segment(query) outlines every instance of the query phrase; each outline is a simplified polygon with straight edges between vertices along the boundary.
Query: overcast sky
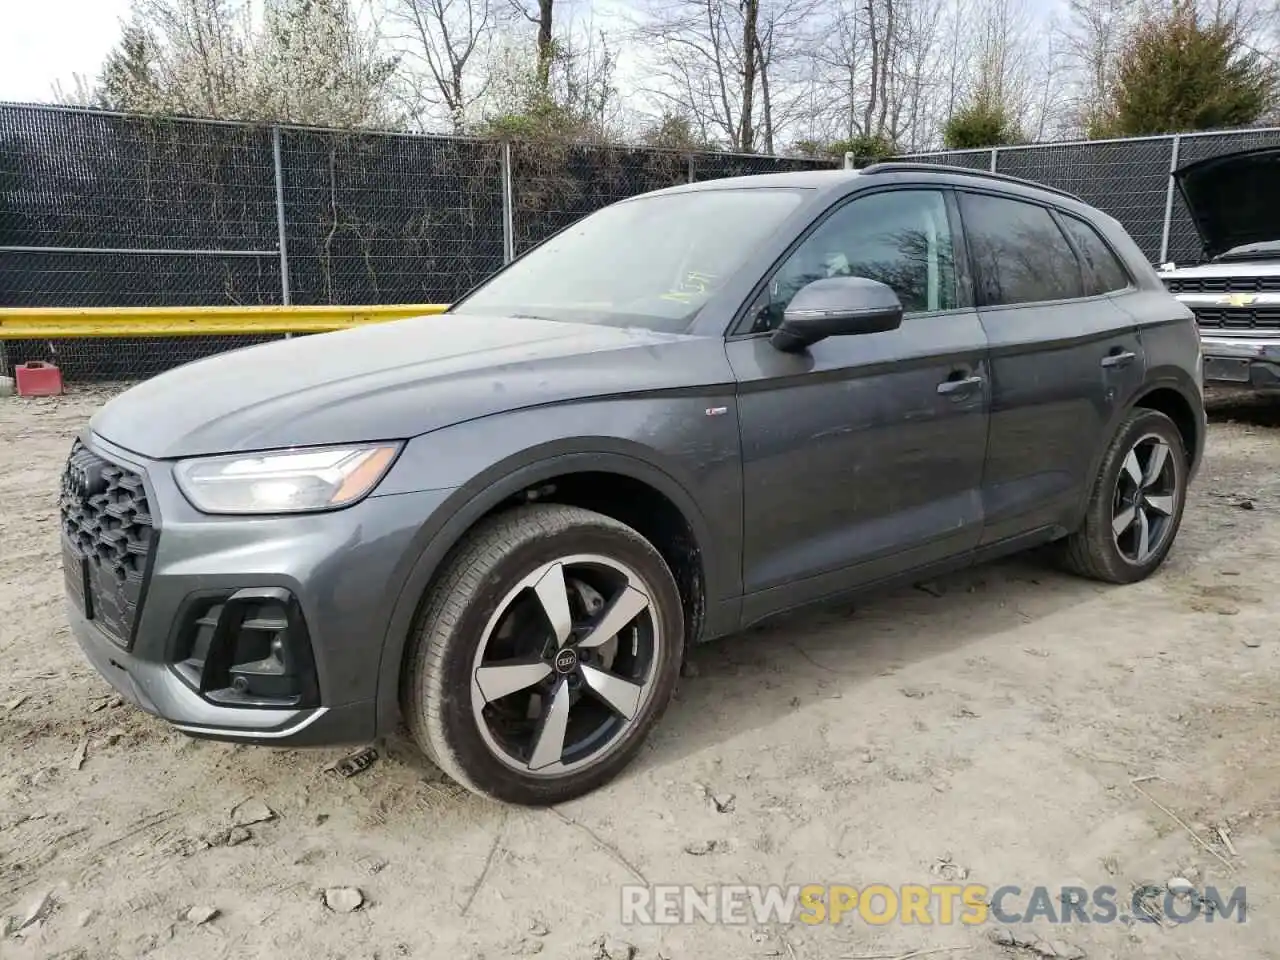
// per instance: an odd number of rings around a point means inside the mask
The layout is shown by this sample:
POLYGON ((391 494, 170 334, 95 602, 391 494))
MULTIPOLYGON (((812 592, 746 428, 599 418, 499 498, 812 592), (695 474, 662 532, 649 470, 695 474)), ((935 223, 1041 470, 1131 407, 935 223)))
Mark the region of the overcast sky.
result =
MULTIPOLYGON (((105 57, 119 38, 121 23, 128 13, 131 0, 0 0, 0 101, 19 102, 47 102, 53 99, 54 84, 59 83, 69 91, 74 90, 74 78, 78 73, 90 82, 96 77, 105 57)), ((573 17, 592 13, 598 29, 609 13, 621 5, 618 0, 579 0, 569 4, 573 17)))
POLYGON ((54 82, 60 82, 71 90, 74 74, 79 73, 91 78, 97 73, 103 59, 119 37, 119 21, 127 12, 130 0, 0 0, 0 101, 50 101, 54 82))
MULTIPOLYGON (((119 38, 121 21, 128 12, 130 0, 0 0, 0 101, 21 102, 46 102, 52 100, 54 85, 58 82, 69 91, 74 90, 74 77, 78 74, 91 81, 96 76, 104 58, 119 38)), ((609 13, 626 4, 617 0, 579 0, 571 5, 577 15, 590 14, 598 30, 609 20, 609 13)), ((1048 12, 1059 7, 1061 0, 1031 0, 1028 6, 1038 16, 1048 20, 1048 12)))

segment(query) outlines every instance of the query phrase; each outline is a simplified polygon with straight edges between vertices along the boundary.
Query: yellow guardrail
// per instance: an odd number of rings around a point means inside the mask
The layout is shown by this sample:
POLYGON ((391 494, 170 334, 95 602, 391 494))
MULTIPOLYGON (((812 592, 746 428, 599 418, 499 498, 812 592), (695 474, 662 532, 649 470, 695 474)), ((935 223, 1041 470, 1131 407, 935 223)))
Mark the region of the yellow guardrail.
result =
POLYGON ((321 333, 374 323, 445 312, 447 304, 402 304, 397 305, 341 306, 290 306, 131 308, 0 308, 0 339, 51 339, 97 337, 125 337, 321 333))

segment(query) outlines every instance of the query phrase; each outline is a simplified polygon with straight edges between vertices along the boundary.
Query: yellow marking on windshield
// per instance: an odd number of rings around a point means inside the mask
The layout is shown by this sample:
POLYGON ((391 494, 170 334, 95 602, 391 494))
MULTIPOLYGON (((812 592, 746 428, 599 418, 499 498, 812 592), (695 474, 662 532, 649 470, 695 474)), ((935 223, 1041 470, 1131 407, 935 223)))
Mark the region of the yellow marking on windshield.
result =
POLYGON ((689 271, 676 287, 671 289, 661 295, 661 299, 672 300, 683 303, 689 303, 694 297, 707 294, 711 283, 718 275, 696 271, 689 271))

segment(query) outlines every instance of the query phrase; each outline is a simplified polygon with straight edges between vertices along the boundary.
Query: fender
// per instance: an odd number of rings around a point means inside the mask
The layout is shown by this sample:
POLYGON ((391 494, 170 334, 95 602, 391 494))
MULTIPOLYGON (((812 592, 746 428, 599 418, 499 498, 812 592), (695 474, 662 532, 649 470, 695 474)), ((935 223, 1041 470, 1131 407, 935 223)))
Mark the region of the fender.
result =
MULTIPOLYGON (((671 500, 687 519, 703 560, 708 603, 708 631, 717 626, 710 621, 716 600, 725 598, 725 571, 733 568, 732 558, 723 558, 718 550, 708 550, 713 542, 706 519, 692 497, 672 476, 647 462, 624 453, 595 450, 563 453, 511 467, 511 460, 524 459, 520 454, 482 473, 458 489, 423 524, 408 554, 413 560, 395 600, 382 645, 377 684, 377 729, 380 736, 390 733, 399 717, 400 672, 404 652, 423 595, 445 556, 486 513, 524 489, 565 473, 590 471, 621 474, 646 483, 671 500)), ((736 628, 736 624, 718 629, 722 632, 736 628)))
MULTIPOLYGON (((1102 462, 1121 422, 1138 406, 1143 398, 1159 389, 1172 389, 1185 399, 1191 409, 1203 413, 1203 404, 1198 387, 1185 370, 1175 366, 1161 366, 1152 370, 1142 384, 1133 390, 1116 409, 1103 435, 1103 440, 1093 454, 1087 476, 1095 479, 1102 462)), ((1192 457, 1190 479, 1194 479, 1202 458, 1206 429, 1202 421, 1197 426, 1193 449, 1188 450, 1192 457)), ((1073 524, 1082 522, 1091 492, 1092 478, 1084 498, 1073 515, 1073 524)))

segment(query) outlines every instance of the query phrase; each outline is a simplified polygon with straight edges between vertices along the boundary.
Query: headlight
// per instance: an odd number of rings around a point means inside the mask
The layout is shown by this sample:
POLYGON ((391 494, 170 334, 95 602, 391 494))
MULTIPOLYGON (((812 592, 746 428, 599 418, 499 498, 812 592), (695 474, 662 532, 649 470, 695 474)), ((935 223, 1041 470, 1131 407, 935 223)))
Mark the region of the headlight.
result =
POLYGON ((180 461, 174 472, 181 490, 196 509, 209 514, 269 514, 328 510, 350 505, 368 494, 383 477, 400 448, 395 445, 349 445, 337 447, 296 449, 245 455, 218 456, 180 461))

